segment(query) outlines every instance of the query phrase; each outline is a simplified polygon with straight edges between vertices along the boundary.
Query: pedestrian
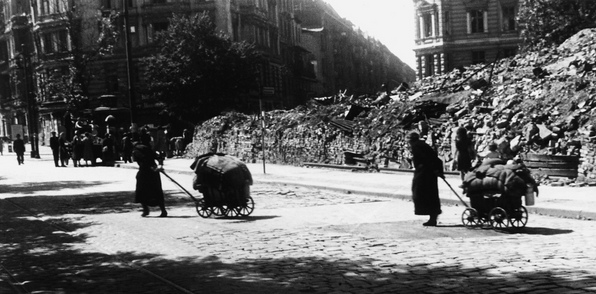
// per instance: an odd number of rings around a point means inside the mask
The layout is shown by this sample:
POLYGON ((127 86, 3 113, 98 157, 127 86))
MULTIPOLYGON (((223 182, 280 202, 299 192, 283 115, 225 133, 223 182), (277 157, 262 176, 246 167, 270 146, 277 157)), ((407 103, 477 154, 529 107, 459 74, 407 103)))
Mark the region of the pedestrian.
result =
POLYGON ((60 150, 59 143, 59 139, 56 135, 56 132, 52 130, 51 135, 49 142, 53 157, 54 163, 55 163, 55 167, 59 167, 59 158, 60 158, 59 154, 60 150))
POLYGON ((73 138, 73 140, 71 144, 72 146, 72 150, 73 154, 72 155, 73 163, 74 167, 80 167, 81 165, 80 161, 83 157, 83 150, 84 148, 80 132, 76 132, 73 138))
POLYGON ((155 153, 150 146, 142 144, 138 144, 134 146, 133 155, 133 159, 138 163, 139 167, 136 177, 135 203, 139 203, 142 205, 143 211, 141 216, 144 217, 148 215, 150 206, 159 206, 161 213, 158 217, 167 217, 167 213, 164 202, 164 195, 160 176, 159 172, 164 169, 156 163, 156 158, 155 153))
POLYGON ((59 147, 59 155, 60 159, 61 167, 65 167, 68 166, 69 162, 70 155, 69 154, 69 149, 71 146, 66 137, 66 133, 65 132, 61 132, 58 139, 59 147))
POLYGON ((0 138, 0 155, 3 155, 4 143, 4 138, 0 138))
POLYGON ((102 142, 102 162, 103 164, 113 166, 115 159, 114 145, 114 141, 111 134, 108 132, 105 136, 104 140, 102 142))
POLYGON ((24 164, 24 155, 25 151, 26 151, 24 142, 20 134, 16 134, 16 138, 13 143, 13 149, 17 156, 17 160, 19 164, 19 165, 24 164))
POLYGON ((83 159, 85 162, 86 166, 88 166, 90 161, 92 166, 96 165, 95 164, 95 158, 93 150, 93 139, 90 132, 86 132, 82 140, 83 150, 83 159))
POLYGON ((456 132, 455 146, 456 148, 455 159, 457 162, 457 169, 460 173, 461 180, 463 182, 465 174, 471 169, 472 165, 472 160, 475 158, 476 154, 474 146, 468 135, 468 133, 466 129, 462 127, 459 127, 456 132))
POLYGON ((429 220, 422 225, 424 226, 436 226, 438 216, 442 211, 439 197, 437 177, 444 178, 443 167, 442 162, 435 151, 428 144, 420 140, 419 133, 413 132, 408 135, 408 142, 411 148, 413 165, 415 169, 412 184, 412 198, 414 203, 416 215, 430 215, 429 220))
POLYGON ((132 159, 133 145, 131 137, 133 135, 130 133, 128 133, 123 136, 122 141, 123 159, 124 163, 133 163, 132 159))

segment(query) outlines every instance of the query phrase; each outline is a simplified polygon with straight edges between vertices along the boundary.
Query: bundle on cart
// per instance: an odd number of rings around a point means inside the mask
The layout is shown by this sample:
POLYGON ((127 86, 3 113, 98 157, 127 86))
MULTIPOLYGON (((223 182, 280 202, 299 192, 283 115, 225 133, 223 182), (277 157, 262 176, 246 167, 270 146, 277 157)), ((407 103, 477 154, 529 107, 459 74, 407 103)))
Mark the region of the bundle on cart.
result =
POLYGON ((193 188, 203 194, 203 198, 198 200, 197 211, 201 217, 208 217, 212 215, 233 217, 236 216, 247 216, 251 214, 254 209, 254 202, 250 194, 250 187, 253 183, 252 175, 247 167, 242 161, 235 157, 221 153, 208 153, 203 155, 196 157, 191 166, 195 173, 193 181, 193 188))
POLYGON ((488 222, 493 228, 518 227, 526 227, 528 216, 527 210, 522 204, 522 197, 525 197, 525 205, 533 205, 534 193, 538 193, 537 185, 530 172, 521 162, 512 162, 506 163, 500 160, 488 160, 465 175, 463 184, 464 192, 470 199, 471 208, 466 209, 462 216, 462 222, 467 226, 478 226, 488 222))

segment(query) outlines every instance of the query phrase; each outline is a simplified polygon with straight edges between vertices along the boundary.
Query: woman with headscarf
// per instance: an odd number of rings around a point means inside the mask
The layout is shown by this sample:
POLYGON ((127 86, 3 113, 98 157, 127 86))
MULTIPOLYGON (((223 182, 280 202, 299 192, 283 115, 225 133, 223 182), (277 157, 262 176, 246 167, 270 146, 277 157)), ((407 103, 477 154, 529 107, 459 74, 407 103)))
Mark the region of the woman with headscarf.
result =
POLYGON ((413 165, 415 169, 412 184, 412 198, 414 203, 416 215, 430 215, 429 220, 422 225, 424 226, 436 226, 438 215, 441 214, 441 207, 438 190, 437 177, 444 178, 442 161, 439 158, 435 150, 423 141, 421 141, 418 133, 413 132, 408 135, 408 141, 411 148, 413 165))

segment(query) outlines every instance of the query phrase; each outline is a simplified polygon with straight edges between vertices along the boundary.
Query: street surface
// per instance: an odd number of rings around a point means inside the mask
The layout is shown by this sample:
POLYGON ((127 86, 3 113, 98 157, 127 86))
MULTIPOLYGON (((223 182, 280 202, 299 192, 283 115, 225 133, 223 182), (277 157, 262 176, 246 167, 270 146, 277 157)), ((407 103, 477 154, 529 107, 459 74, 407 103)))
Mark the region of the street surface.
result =
MULTIPOLYGON (((0 159, 2 170, 0 174, 0 293, 592 293, 596 292, 596 222, 530 214, 527 228, 499 230, 484 228, 464 228, 460 219, 464 206, 444 205, 438 227, 422 227, 426 217, 413 215, 413 203, 405 200, 350 194, 289 185, 256 183, 251 187, 256 210, 247 218, 198 217, 192 199, 162 175, 169 218, 158 218, 158 209, 154 208, 148 217, 142 218, 139 204, 133 203, 136 170, 112 167, 55 168, 47 155, 40 161, 25 156, 25 165, 18 166, 14 154, 6 153, 0 159)), ((191 188, 192 177, 187 174, 169 173, 181 184, 198 196, 191 188)))

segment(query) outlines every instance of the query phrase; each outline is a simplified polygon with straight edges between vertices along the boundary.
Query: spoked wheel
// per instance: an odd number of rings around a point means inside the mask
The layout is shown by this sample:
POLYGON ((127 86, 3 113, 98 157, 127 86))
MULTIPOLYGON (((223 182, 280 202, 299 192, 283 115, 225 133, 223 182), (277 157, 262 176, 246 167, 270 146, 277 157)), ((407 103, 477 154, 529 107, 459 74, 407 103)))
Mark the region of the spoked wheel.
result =
POLYGON ((254 208, 254 202, 252 198, 253 197, 248 196, 246 200, 246 204, 237 208, 238 215, 244 217, 248 216, 253 212, 254 208))
POLYGON ((483 223, 482 222, 479 218, 478 212, 473 208, 466 208, 462 214, 462 222, 464 226, 469 227, 474 227, 479 226, 483 223))
POLYGON ((231 217, 229 218, 235 217, 239 215, 238 212, 239 208, 237 207, 228 207, 225 214, 226 217, 231 217))
POLYGON ((198 199, 195 203, 197 212, 201 217, 206 218, 210 217, 212 213, 212 210, 206 206, 205 201, 204 199, 198 199))
POLYGON ((211 209, 212 213, 216 216, 224 216, 227 214, 228 210, 227 206, 223 205, 219 206, 215 206, 211 207, 211 209))
POLYGON ((507 228, 509 225, 509 220, 506 212, 503 208, 499 207, 495 207, 490 211, 489 215, 489 219, 490 225, 494 228, 507 228))
POLYGON ((511 212, 510 220, 511 226, 517 228, 521 228, 525 227, 528 221, 528 213, 527 209, 523 206, 520 207, 515 209, 514 209, 512 213, 511 212))

